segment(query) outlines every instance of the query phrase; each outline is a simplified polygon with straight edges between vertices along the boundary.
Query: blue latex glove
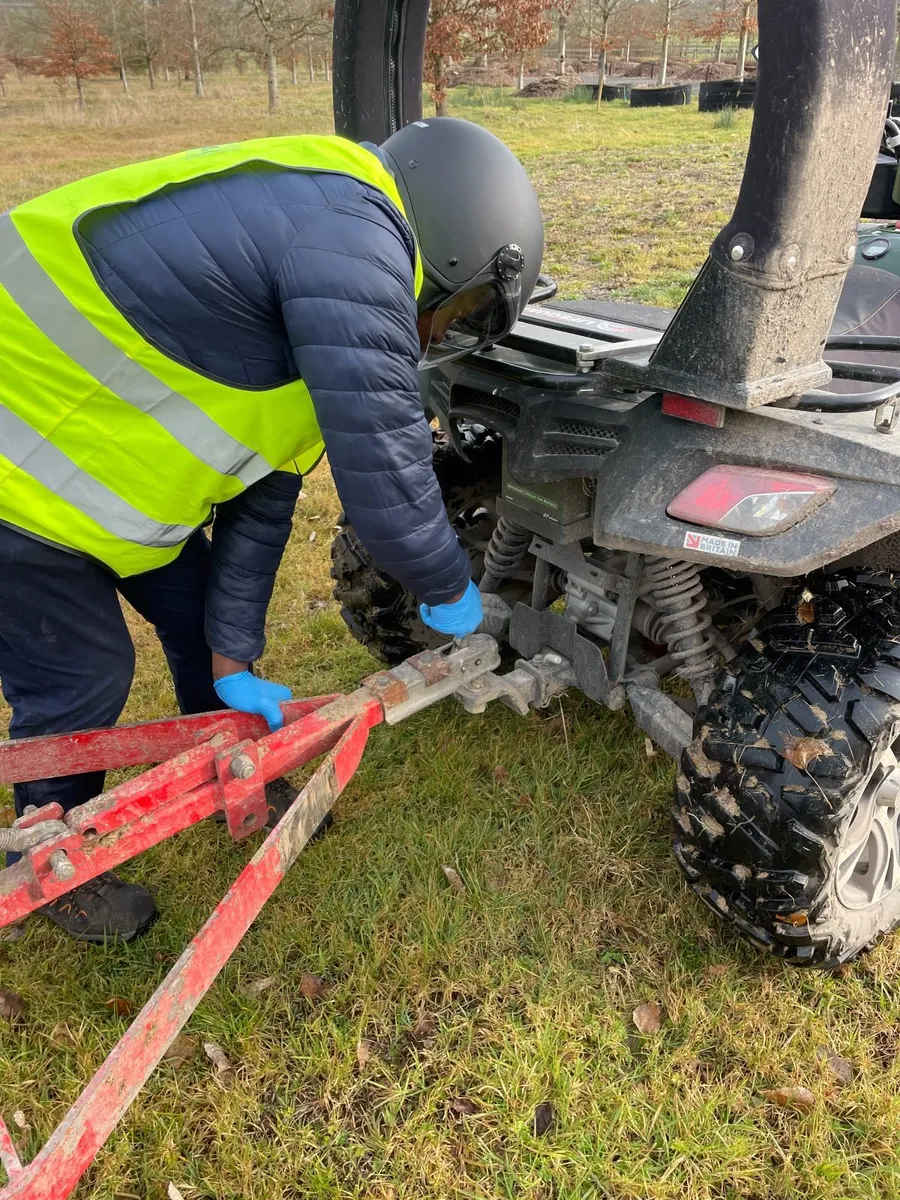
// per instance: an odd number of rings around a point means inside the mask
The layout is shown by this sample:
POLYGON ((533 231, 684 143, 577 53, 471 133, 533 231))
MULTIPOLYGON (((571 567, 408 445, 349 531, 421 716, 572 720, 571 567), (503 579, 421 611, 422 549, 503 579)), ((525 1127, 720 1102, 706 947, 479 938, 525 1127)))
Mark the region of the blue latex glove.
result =
POLYGON ((238 711, 257 714, 264 717, 272 731, 282 728, 284 721, 279 702, 290 700, 292 693, 288 687, 261 679, 246 670, 222 677, 214 681, 215 691, 224 704, 238 711))
POLYGON ((474 582, 470 581, 466 590, 457 602, 432 605, 422 604, 419 609, 420 618, 426 626, 440 633, 458 638, 462 638, 475 631, 483 621, 483 615, 481 595, 474 582))

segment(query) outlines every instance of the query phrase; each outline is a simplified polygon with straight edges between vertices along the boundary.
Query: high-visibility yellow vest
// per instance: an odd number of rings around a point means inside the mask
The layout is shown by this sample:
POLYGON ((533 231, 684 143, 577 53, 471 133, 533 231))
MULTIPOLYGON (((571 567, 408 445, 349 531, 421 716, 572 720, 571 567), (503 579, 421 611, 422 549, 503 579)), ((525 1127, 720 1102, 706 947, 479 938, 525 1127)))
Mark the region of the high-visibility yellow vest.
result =
MULTIPOLYGON (((104 172, 51 191, 0 217, 0 520, 95 558, 124 577, 169 563, 214 507, 275 470, 292 463, 301 474, 313 467, 324 448, 308 388, 299 380, 260 392, 214 381, 156 349, 139 333, 101 288, 76 238, 80 219, 101 207, 137 201, 167 186, 261 162, 299 171, 345 174, 379 190, 403 213, 403 205, 392 176, 376 155, 345 139, 318 135, 260 139, 190 151, 104 172)), ((414 289, 421 289, 422 269, 417 254, 414 289)))

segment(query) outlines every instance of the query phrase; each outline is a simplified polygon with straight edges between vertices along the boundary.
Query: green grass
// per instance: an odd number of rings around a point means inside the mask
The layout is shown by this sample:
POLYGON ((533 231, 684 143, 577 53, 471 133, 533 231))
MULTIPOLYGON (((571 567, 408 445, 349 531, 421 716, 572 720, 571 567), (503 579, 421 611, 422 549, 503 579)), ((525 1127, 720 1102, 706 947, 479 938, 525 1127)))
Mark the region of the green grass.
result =
MULTIPOLYGON (((754 954, 687 895, 667 847, 671 765, 652 757, 626 718, 567 697, 561 722, 495 710, 473 718, 447 703, 395 729, 376 730, 362 767, 340 803, 335 831, 303 855, 187 1026, 192 1037, 220 1042, 237 1068, 235 1084, 223 1090, 204 1056, 156 1072, 77 1193, 81 1200, 161 1200, 171 1179, 187 1200, 656 1200, 874 1200, 900 1196, 898 1160, 900 1005, 895 984, 900 946, 894 938, 841 977, 790 972, 754 954), (808 1115, 772 1107, 761 1091, 785 1084, 809 1086, 817 1103, 808 1115), (641 1038, 630 1022, 635 1005, 657 999, 667 1014, 660 1034, 641 1038), (851 1060, 854 1079, 839 1088, 816 1053, 825 1046, 851 1060), (304 970, 334 985, 325 999, 311 1004, 297 992, 304 970), (531 1131, 535 1107, 547 1102, 555 1121, 541 1137, 531 1131), (440 869, 452 862, 468 886, 462 895, 450 889, 440 869), (277 982, 252 1000, 243 989, 248 982, 273 975, 277 982), (463 1096, 477 1111, 459 1117, 451 1104, 463 1096), (360 1040, 372 1042, 368 1063, 356 1059, 360 1040)), ((548 221, 548 264, 567 295, 622 295, 658 303, 677 302, 734 200, 750 123, 742 113, 727 130, 695 112, 517 101, 493 95, 452 96, 455 109, 492 127, 523 155, 540 189, 548 221)), ((0 1024, 0 1108, 8 1119, 20 1108, 32 1129, 18 1135, 24 1152, 34 1154, 126 1025, 106 1003, 114 996, 141 1005, 243 864, 249 852, 210 824, 136 859, 126 873, 156 890, 163 919, 135 946, 107 950, 72 943, 45 922, 29 921, 22 941, 0 944, 0 986, 20 992, 31 1008, 23 1029, 0 1024)), ((91 85, 88 120, 76 122, 48 90, 13 83, 0 117, 0 207, 88 170, 200 143, 329 126, 325 89, 285 90, 284 111, 269 120, 260 81, 211 80, 210 98, 200 105, 184 90, 123 103, 110 85, 91 85)), ((309 481, 272 607, 265 670, 302 694, 349 687, 374 664, 347 634, 329 598, 327 548, 338 505, 324 470, 309 481)), ((153 634, 134 617, 139 669, 126 717, 137 720, 175 711, 170 684, 153 634)))

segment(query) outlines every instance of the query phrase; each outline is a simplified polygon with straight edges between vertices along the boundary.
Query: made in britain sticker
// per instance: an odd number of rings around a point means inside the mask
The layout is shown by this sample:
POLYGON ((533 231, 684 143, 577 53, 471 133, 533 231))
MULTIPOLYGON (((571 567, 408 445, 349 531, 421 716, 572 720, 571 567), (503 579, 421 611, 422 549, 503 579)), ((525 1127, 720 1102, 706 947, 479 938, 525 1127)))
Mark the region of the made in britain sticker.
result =
POLYGON ((741 541, 710 534, 694 532, 687 532, 684 537, 683 546, 686 549, 726 557, 737 557, 740 552, 741 541))

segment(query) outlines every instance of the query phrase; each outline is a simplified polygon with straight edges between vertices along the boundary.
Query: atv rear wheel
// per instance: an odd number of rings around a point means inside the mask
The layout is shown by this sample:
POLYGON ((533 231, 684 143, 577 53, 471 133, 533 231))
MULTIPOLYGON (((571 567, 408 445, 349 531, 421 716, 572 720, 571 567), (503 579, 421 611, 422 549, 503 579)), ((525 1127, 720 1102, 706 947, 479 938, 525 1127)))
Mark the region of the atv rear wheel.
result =
POLYGON ((719 915, 731 921, 748 940, 794 964, 831 968, 854 957, 900 923, 900 593, 890 576, 840 575, 794 593, 789 602, 762 623, 757 635, 728 669, 702 718, 699 736, 683 756, 674 809, 676 857, 693 890, 719 915))
MULTIPOLYGON (((335 598, 340 602, 342 616, 356 639, 390 665, 422 650, 446 644, 448 638, 429 629, 419 620, 417 599, 375 564, 350 525, 345 524, 332 543, 332 574, 335 598)), ((435 442, 433 464, 450 520, 472 560, 474 579, 480 578, 485 550, 497 522, 496 501, 501 489, 501 438, 487 430, 464 429, 465 449, 470 461, 466 462, 449 443, 440 438, 435 442)), ((530 572, 524 568, 503 584, 498 591, 510 606, 531 594, 530 572)))

